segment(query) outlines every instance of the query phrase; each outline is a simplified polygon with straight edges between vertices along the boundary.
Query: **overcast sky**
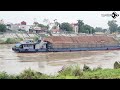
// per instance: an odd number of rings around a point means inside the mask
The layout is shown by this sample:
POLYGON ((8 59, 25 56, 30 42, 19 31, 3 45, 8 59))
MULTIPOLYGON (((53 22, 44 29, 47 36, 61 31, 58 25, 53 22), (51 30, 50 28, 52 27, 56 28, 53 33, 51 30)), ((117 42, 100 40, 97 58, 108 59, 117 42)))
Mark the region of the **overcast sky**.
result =
MULTIPOLYGON (((50 19, 48 20, 53 21, 54 19, 58 19, 56 20, 61 23, 63 22, 76 23, 78 19, 79 20, 83 20, 84 23, 90 25, 94 27, 97 27, 108 28, 107 22, 109 21, 107 20, 113 20, 113 18, 111 17, 102 17, 101 14, 112 14, 113 11, 0 11, 0 19, 3 19, 5 23, 9 22, 14 23, 20 23, 22 21, 26 21, 28 25, 29 25, 33 24, 34 20, 35 17, 37 22, 38 21, 40 23, 42 23, 45 18, 50 19)), ((119 14, 119 17, 116 18, 115 20, 116 20, 118 25, 120 26, 120 15, 120 11, 117 11, 115 12, 119 14)))

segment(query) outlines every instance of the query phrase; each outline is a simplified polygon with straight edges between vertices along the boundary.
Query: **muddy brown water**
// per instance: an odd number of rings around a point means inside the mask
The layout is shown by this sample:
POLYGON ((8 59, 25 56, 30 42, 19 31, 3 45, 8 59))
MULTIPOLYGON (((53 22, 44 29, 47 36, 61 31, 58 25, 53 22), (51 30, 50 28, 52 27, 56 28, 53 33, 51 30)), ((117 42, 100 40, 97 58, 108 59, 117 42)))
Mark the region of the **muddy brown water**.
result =
POLYGON ((36 71, 38 71, 47 74, 54 74, 58 72, 63 66, 68 65, 75 64, 79 64, 82 68, 84 64, 85 64, 91 67, 92 68, 98 67, 99 66, 103 68, 113 68, 113 65, 115 61, 120 61, 120 50, 100 51, 88 51, 70 52, 59 52, 37 53, 16 53, 11 49, 13 45, 0 45, 0 71, 4 71, 10 74, 18 74, 22 72, 24 70, 30 68, 36 71))

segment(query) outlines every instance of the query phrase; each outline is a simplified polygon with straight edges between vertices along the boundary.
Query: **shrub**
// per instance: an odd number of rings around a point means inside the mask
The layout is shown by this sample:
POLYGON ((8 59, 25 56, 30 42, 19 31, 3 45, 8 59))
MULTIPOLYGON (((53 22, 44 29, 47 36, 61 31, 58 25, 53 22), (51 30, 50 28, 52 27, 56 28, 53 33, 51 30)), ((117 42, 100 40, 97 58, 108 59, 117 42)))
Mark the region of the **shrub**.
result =
POLYGON ((6 32, 6 26, 4 24, 0 24, 0 32, 6 32))
POLYGON ((114 69, 116 69, 120 68, 120 62, 117 62, 117 60, 114 64, 114 69))
POLYGON ((90 67, 84 64, 83 69, 83 71, 91 71, 90 67))
POLYGON ((96 67, 98 68, 94 68, 93 71, 102 70, 102 68, 100 67, 96 67))
POLYGON ((67 67, 64 66, 60 72, 59 70, 59 75, 64 75, 64 76, 68 75, 72 75, 72 67, 71 66, 67 67))
POLYGON ((36 72, 30 69, 26 69, 28 70, 24 70, 19 76, 16 77, 19 79, 48 79, 50 77, 39 72, 36 72))
POLYGON ((11 38, 6 38, 8 39, 4 42, 7 44, 11 44, 15 43, 15 40, 11 38))
POLYGON ((0 75, 0 79, 9 79, 10 78, 8 74, 5 72, 1 72, 0 75))
POLYGON ((20 79, 35 79, 35 72, 33 70, 29 69, 28 70, 24 70, 18 77, 20 79))
POLYGON ((36 41, 39 40, 39 37, 36 36, 32 38, 36 41))
POLYGON ((59 71, 59 75, 66 76, 79 76, 83 74, 82 71, 81 71, 79 66, 78 65, 74 65, 74 66, 63 67, 61 71, 59 71))
POLYGON ((12 44, 17 43, 23 40, 22 38, 7 38, 5 42, 2 43, 7 44, 12 44))
POLYGON ((81 70, 79 65, 74 65, 73 68, 73 75, 75 76, 79 76, 83 75, 83 72, 81 70))

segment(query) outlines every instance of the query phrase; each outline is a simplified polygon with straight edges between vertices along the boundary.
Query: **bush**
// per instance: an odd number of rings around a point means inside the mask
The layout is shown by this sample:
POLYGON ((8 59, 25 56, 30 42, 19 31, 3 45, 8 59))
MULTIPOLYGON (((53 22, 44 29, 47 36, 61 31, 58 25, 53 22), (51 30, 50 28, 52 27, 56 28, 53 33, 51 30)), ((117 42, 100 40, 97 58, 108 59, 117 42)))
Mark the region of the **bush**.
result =
POLYGON ((37 36, 33 38, 35 42, 36 41, 39 40, 39 36, 38 38, 37 36))
POLYGON ((114 64, 114 69, 116 69, 120 68, 120 62, 117 62, 117 60, 114 64))
POLYGON ((83 74, 82 71, 81 71, 79 66, 77 65, 73 66, 63 67, 61 71, 59 71, 59 75, 66 76, 79 76, 83 74))
POLYGON ((15 41, 15 43, 20 43, 18 42, 23 41, 23 38, 18 38, 14 39, 15 41))
POLYGON ((4 42, 7 44, 11 44, 15 43, 15 40, 11 38, 6 38, 8 39, 4 42))
POLYGON ((91 71, 90 67, 84 64, 83 71, 91 71))
POLYGON ((9 79, 9 75, 5 72, 1 72, 3 73, 0 73, 0 79, 9 79))
POLYGON ((39 72, 36 72, 30 69, 26 69, 28 70, 24 70, 19 76, 16 77, 19 79, 48 79, 50 77, 39 72))
POLYGON ((17 43, 23 40, 22 38, 7 38, 5 42, 2 43, 5 44, 12 44, 17 43))
POLYGON ((18 77, 20 79, 35 79, 36 77, 35 76, 35 72, 33 70, 29 69, 27 70, 23 70, 25 71, 21 73, 18 77))
POLYGON ((100 67, 96 67, 98 68, 94 68, 93 71, 102 70, 102 68, 100 67))

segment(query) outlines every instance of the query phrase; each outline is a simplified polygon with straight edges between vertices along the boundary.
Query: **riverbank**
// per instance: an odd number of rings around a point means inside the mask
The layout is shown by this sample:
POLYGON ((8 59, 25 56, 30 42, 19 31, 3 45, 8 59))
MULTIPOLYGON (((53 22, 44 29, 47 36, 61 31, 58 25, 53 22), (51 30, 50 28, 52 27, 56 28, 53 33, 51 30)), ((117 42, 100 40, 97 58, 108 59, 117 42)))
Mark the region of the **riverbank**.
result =
MULTIPOLYGON (((24 40, 23 38, 0 38, 0 44, 13 44, 18 43, 24 40)), ((38 41, 38 37, 32 37, 28 39, 32 39, 36 41, 37 39, 38 41)))
POLYGON ((0 75, 0 79, 120 79, 120 68, 110 69, 103 69, 99 67, 95 69, 91 69, 87 66, 86 65, 82 68, 84 69, 82 71, 78 65, 74 66, 72 66, 61 68, 63 69, 59 71, 57 75, 48 75, 38 72, 34 71, 30 69, 25 70, 21 73, 18 75, 10 75, 4 72, 1 72, 0 75))

